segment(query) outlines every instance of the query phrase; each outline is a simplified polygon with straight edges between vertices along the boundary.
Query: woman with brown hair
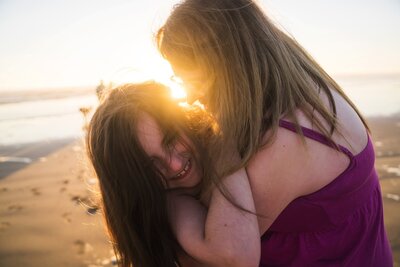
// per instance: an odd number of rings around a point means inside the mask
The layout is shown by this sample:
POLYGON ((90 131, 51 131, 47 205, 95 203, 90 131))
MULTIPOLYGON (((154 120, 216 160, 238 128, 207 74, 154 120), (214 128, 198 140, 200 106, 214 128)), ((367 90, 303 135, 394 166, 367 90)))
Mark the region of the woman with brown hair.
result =
POLYGON ((209 153, 211 141, 218 133, 213 120, 204 110, 196 107, 180 107, 170 96, 169 90, 163 85, 151 82, 140 84, 128 84, 112 90, 97 109, 89 125, 87 139, 87 151, 99 181, 103 212, 106 224, 115 252, 120 260, 120 266, 144 266, 148 267, 169 266, 257 266, 259 261, 259 234, 253 199, 248 179, 243 168, 229 175, 221 182, 215 174, 215 163, 209 153))
MULTIPOLYGON (((296 41, 274 25, 257 4, 251 0, 185 0, 174 8, 170 16, 157 35, 157 41, 160 52, 171 64, 176 75, 180 77, 188 90, 190 100, 200 100, 216 120, 221 132, 219 141, 210 148, 218 163, 216 167, 220 179, 242 168, 246 168, 255 204, 261 241, 261 266, 392 266, 390 247, 384 230, 382 200, 378 179, 374 166, 374 152, 367 125, 361 114, 339 86, 312 58, 296 41), (226 150, 238 152, 240 161, 223 160, 226 150)), ((192 244, 186 244, 182 247, 192 256, 200 261, 205 260, 192 244)), ((240 255, 239 250, 231 255, 240 255)))

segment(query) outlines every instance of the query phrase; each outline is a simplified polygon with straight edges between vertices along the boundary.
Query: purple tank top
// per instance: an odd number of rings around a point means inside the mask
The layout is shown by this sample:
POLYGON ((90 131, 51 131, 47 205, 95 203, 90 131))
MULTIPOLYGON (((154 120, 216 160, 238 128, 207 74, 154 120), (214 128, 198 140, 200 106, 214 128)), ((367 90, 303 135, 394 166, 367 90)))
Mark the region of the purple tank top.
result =
MULTIPOLYGON (((350 161, 349 165, 344 172, 323 188, 311 194, 296 199, 289 204, 277 218, 261 239, 261 256, 260 267, 271 266, 312 266, 391 267, 393 263, 390 246, 384 229, 382 199, 377 173, 374 167, 375 157, 372 142, 368 136, 368 142, 365 148, 358 154, 354 155, 346 148, 339 145, 339 149, 349 157, 350 161)), ((331 147, 333 146, 324 135, 307 128, 301 126, 304 136, 331 147)), ((280 126, 296 133, 294 124, 286 121, 280 121, 280 126)))

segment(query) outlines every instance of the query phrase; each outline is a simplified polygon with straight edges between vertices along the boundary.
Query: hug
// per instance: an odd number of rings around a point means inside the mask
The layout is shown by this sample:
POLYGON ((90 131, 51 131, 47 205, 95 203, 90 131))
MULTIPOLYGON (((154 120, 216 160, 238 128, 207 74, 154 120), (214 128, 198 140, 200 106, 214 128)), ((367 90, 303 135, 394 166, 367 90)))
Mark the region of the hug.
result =
POLYGON ((382 198, 377 174, 374 167, 374 150, 366 121, 340 87, 296 41, 274 25, 258 5, 251 0, 187 0, 176 6, 156 37, 159 51, 170 63, 176 75, 181 78, 187 91, 189 104, 197 100, 204 104, 204 109, 196 105, 181 106, 170 97, 168 88, 156 82, 124 85, 112 90, 99 106, 90 122, 87 140, 88 154, 99 180, 104 217, 116 253, 122 266, 392 266, 392 257, 383 222, 382 198))

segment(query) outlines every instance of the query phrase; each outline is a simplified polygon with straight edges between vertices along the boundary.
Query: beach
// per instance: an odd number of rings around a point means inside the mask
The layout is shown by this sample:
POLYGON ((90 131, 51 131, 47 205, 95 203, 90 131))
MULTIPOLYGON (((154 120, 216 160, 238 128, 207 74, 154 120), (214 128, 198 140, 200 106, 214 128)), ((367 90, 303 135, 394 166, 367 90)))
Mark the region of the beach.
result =
MULTIPOLYGON (((89 171, 85 162, 82 140, 70 140, 67 144, 60 142, 52 146, 58 146, 57 150, 45 156, 41 153, 39 157, 33 157, 34 144, 28 145, 25 149, 28 155, 19 153, 19 156, 31 156, 33 162, 0 179, 0 266, 112 266, 114 260, 111 246, 105 234, 101 215, 97 214, 98 210, 96 195, 93 191, 96 183, 89 171)), ((12 161, 2 165, 15 165, 12 161)), ((38 144, 37 149, 43 147, 38 144)))
MULTIPOLYGON (((314 119, 331 112, 334 120, 340 112, 350 113, 347 103, 367 120, 375 152, 375 165, 381 188, 385 226, 393 253, 395 267, 400 267, 400 15, 400 1, 287 1, 271 0, 249 1, 188 1, 184 0, 122 1, 33 1, 0 0, 0 145, 0 267, 48 267, 111 267, 120 264, 105 226, 98 180, 86 153, 85 138, 91 118, 114 89, 126 97, 123 101, 117 100, 111 104, 125 108, 131 99, 118 87, 153 82, 162 84, 170 89, 174 103, 184 106, 193 102, 206 111, 221 125, 211 125, 225 136, 236 135, 235 126, 246 126, 239 139, 243 140, 258 131, 257 118, 278 120, 277 116, 304 114, 310 118, 314 128, 314 119)), ((184 145, 184 151, 170 149, 184 159, 185 166, 178 173, 168 168, 166 178, 180 185, 185 176, 191 178, 190 170, 200 170, 209 164, 196 161, 197 152, 184 145)), ((298 181, 296 173, 317 168, 327 174, 330 162, 324 153, 309 153, 306 164, 297 169, 291 181, 298 181), (317 165, 316 157, 326 163, 317 165)), ((106 125, 93 133, 104 132, 116 139, 130 137, 129 128, 124 125, 131 115, 125 112, 122 120, 107 120, 111 128, 122 126, 123 130, 115 132, 106 125)), ((273 192, 282 196, 300 189, 309 189, 316 185, 306 182, 283 185, 273 192)), ((261 163, 273 165, 276 158, 287 166, 294 162, 273 153, 267 154, 273 159, 261 163)), ((148 106, 139 104, 133 108, 138 111, 155 108, 155 115, 164 110, 153 103, 148 106)), ((163 158, 148 152, 160 160, 163 167, 174 167, 163 158)), ((119 108, 105 108, 100 120, 119 108)), ((178 125, 170 129, 164 137, 174 137, 178 125)), ((185 124, 168 117, 165 125, 185 124)), ((149 190, 142 190, 142 194, 154 199, 149 190)), ((150 181, 146 179, 138 183, 139 189, 150 181)), ((262 203, 268 210, 275 199, 268 203, 262 203)), ((131 162, 122 155, 117 160, 131 162)), ((313 249, 317 244, 307 244, 307 249, 313 249)), ((266 185, 265 195, 273 188, 266 185)), ((351 201, 357 197, 345 194, 351 201)), ((280 253, 283 259, 288 257, 287 253, 280 253)), ((335 247, 344 247, 340 241, 335 247)), ((93 139, 101 143, 104 138, 93 139)), ((350 160, 351 166, 358 165, 350 160)))
MULTIPOLYGON (((111 245, 106 234, 97 198, 96 180, 92 171, 88 166, 85 155, 83 139, 68 139, 59 141, 33 143, 20 146, 4 146, 1 150, 2 155, 6 154, 19 160, 1 162, 0 191, 0 266, 85 266, 89 267, 102 266, 115 266, 116 262, 111 245), (30 159, 24 162, 23 158, 30 159)), ((395 265, 400 267, 400 115, 384 117, 374 117, 368 118, 376 150, 376 167, 380 176, 384 206, 386 228, 392 247, 395 265)))

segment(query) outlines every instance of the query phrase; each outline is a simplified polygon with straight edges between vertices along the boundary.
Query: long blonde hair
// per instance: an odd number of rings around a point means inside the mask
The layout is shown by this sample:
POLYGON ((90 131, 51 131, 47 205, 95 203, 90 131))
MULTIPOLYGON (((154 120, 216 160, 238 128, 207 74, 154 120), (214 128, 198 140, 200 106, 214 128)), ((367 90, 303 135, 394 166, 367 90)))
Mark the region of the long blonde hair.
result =
MULTIPOLYGON (((235 144, 242 157, 242 164, 234 168, 227 162, 226 167, 232 171, 245 165, 261 146, 270 143, 279 125, 279 119, 286 115, 294 121, 300 135, 300 127, 294 113, 299 108, 330 141, 333 133, 337 129, 336 108, 330 88, 334 90, 348 102, 366 124, 358 110, 337 84, 313 59, 297 42, 273 24, 259 6, 252 0, 186 0, 175 7, 165 24, 160 28, 156 36, 159 51, 171 64, 185 68, 199 68, 214 83, 208 92, 208 109, 215 115, 225 139, 235 144), (321 91, 327 95, 330 107, 325 106, 319 96, 321 91), (323 122, 315 116, 317 112, 329 127, 324 126, 323 122), (261 142, 267 133, 266 141, 261 142)), ((224 143, 219 150, 225 148, 224 143)))

